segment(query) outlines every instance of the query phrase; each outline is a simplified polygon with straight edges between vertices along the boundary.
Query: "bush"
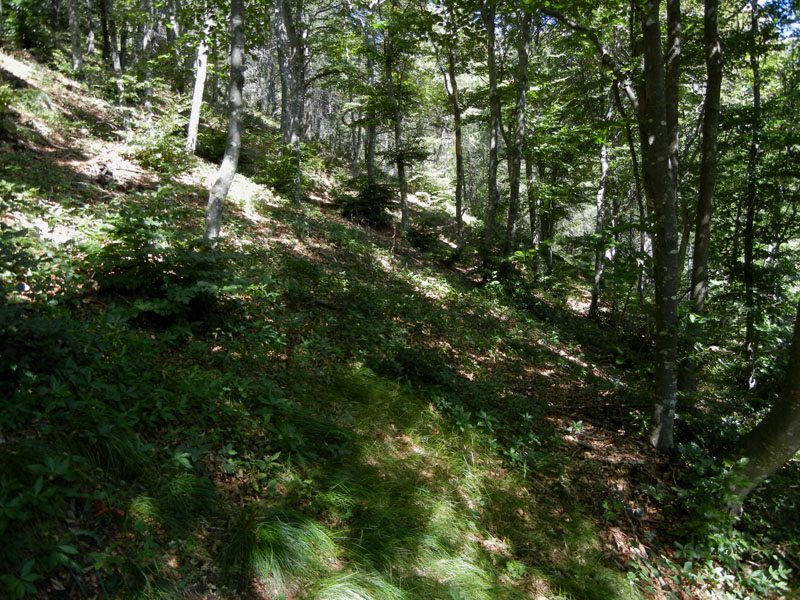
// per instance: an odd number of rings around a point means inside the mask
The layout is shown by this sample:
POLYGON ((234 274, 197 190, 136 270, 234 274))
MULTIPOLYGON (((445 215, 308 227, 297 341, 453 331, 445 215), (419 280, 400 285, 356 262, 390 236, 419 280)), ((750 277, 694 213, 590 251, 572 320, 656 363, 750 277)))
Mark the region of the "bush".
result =
POLYGON ((355 222, 376 226, 388 226, 391 222, 391 218, 388 212, 395 204, 395 192, 393 188, 385 184, 377 182, 370 182, 364 177, 350 179, 346 185, 346 189, 338 192, 335 201, 338 208, 343 216, 355 222))
POLYGON ((182 119, 178 113, 168 112, 142 135, 129 153, 130 157, 143 167, 149 169, 166 174, 184 171, 190 168, 192 163, 192 157, 185 149, 185 141, 183 137, 184 128, 182 119))
POLYGON ((449 219, 447 215, 440 213, 428 213, 423 215, 418 219, 412 225, 406 234, 406 239, 415 247, 423 251, 429 252, 435 249, 439 242, 440 235, 445 232, 449 219))
POLYGON ((187 240, 169 239, 169 229, 159 221, 136 213, 135 209, 124 209, 117 218, 110 242, 89 254, 91 275, 100 293, 111 294, 125 301, 127 305, 121 312, 123 317, 132 318, 148 314, 184 318, 191 321, 207 316, 218 305, 220 297, 227 292, 232 292, 236 287, 227 273, 226 265, 234 256, 230 254, 210 251, 187 240))

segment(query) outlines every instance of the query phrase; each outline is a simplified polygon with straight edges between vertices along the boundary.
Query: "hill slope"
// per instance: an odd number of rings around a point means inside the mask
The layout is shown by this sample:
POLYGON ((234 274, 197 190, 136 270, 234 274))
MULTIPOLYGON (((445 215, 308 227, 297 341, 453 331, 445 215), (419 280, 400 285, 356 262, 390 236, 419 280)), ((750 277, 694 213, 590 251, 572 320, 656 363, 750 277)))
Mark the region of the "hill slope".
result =
MULTIPOLYGON (((369 598, 650 598, 710 589, 749 592, 704 578, 707 571, 678 567, 659 500, 672 467, 657 463, 640 435, 645 404, 634 380, 614 363, 622 347, 635 360, 634 344, 581 319, 566 302, 523 287, 481 286, 387 231, 374 231, 342 219, 331 206, 339 170, 333 158, 320 156, 308 204, 294 208, 270 186, 279 171, 269 126, 252 117, 242 173, 236 177, 224 218, 225 240, 215 254, 198 249, 207 183, 215 165, 180 156, 179 117, 167 111, 149 126, 147 117, 93 97, 88 87, 17 56, 0 53, 2 128, 2 334, 7 345, 0 362, 0 380, 7 407, 0 418, 2 477, 0 562, 12 566, 1 578, 10 597, 369 598)), ((213 156, 221 134, 208 120, 201 155, 213 156)), ((420 201, 419 215, 434 210, 420 201)))

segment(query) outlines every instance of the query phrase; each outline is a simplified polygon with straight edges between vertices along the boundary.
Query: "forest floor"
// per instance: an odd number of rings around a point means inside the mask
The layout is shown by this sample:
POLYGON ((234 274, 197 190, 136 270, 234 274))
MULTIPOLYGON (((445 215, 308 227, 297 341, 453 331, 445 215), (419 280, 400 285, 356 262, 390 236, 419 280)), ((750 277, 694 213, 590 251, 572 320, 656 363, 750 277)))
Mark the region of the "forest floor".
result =
MULTIPOLYGON (((280 195, 281 174, 274 132, 266 120, 249 116, 241 165, 226 205, 222 245, 216 253, 198 251, 208 187, 224 138, 224 119, 206 114, 197 160, 180 156, 181 131, 167 109, 150 118, 97 97, 87 85, 47 69, 23 54, 0 53, 0 158, 2 331, 7 349, 0 361, 0 392, 10 401, 0 420, 0 517, 2 580, 10 597, 83 598, 111 597, 396 599, 789 597, 785 574, 743 585, 724 556, 690 555, 698 532, 693 517, 671 501, 685 495, 685 458, 662 459, 646 443, 648 345, 634 328, 585 318, 585 279, 564 269, 546 285, 477 280, 469 255, 453 262, 450 221, 424 193, 414 198, 415 237, 352 223, 335 209, 347 171, 336 158, 319 153, 308 161, 307 201, 297 207, 280 195)), ((748 556, 751 572, 776 568, 768 557, 748 556)), ((775 539, 774 549, 796 557, 790 541, 775 539)))

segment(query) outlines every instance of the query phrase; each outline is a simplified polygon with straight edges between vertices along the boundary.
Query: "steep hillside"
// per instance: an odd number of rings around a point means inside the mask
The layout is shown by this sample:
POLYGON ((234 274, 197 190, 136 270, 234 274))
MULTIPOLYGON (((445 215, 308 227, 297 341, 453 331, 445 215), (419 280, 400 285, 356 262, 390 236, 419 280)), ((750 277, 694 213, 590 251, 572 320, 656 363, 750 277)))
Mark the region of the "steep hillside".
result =
MULTIPOLYGON (((242 172, 236 177, 224 218, 225 237, 216 253, 199 246, 208 179, 216 172, 214 163, 181 155, 181 116, 163 106, 152 116, 109 104, 88 88, 19 55, 0 53, 0 180, 2 282, 0 384, 5 407, 0 417, 0 564, 4 598, 113 598, 117 597, 383 599, 774 597, 788 593, 780 555, 792 557, 792 547, 778 528, 769 546, 741 536, 709 553, 718 531, 695 515, 715 505, 714 486, 691 491, 679 458, 663 463, 650 452, 643 435, 647 347, 638 337, 587 321, 572 305, 581 300, 566 278, 550 295, 526 285, 472 281, 469 265, 447 261, 449 223, 420 193, 416 203, 416 247, 390 228, 368 228, 341 217, 334 201, 347 193, 345 168, 321 151, 310 163, 308 202, 298 207, 280 195, 281 170, 270 122, 252 114, 248 120, 242 172)), ((207 113, 199 154, 211 160, 219 155, 223 120, 207 113)))

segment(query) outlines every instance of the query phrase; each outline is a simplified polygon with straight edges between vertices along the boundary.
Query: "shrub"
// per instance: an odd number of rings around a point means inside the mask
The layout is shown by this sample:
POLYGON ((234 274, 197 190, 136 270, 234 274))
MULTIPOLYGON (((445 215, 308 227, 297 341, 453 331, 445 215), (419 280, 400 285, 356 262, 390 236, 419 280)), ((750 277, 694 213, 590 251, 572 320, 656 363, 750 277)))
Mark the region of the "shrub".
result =
POLYGON ((183 133, 184 129, 182 119, 177 112, 169 112, 156 122, 142 135, 129 153, 130 157, 143 167, 163 173, 173 173, 187 170, 192 165, 192 156, 186 152, 184 142, 183 133))
POLYGON ((123 317, 130 318, 148 314, 183 318, 194 320, 208 315, 218 304, 219 299, 224 293, 234 291, 235 286, 225 268, 233 255, 219 252, 212 252, 187 240, 170 240, 166 225, 155 219, 137 214, 135 210, 124 209, 116 220, 111 241, 89 255, 91 275, 101 293, 114 295, 128 304, 120 311, 123 317))
POLYGON ((369 182, 365 177, 350 179, 346 185, 347 189, 339 191, 336 195, 336 204, 343 216, 355 222, 376 226, 386 226, 390 224, 391 218, 388 212, 395 204, 395 193, 393 188, 383 183, 377 182, 369 182))

